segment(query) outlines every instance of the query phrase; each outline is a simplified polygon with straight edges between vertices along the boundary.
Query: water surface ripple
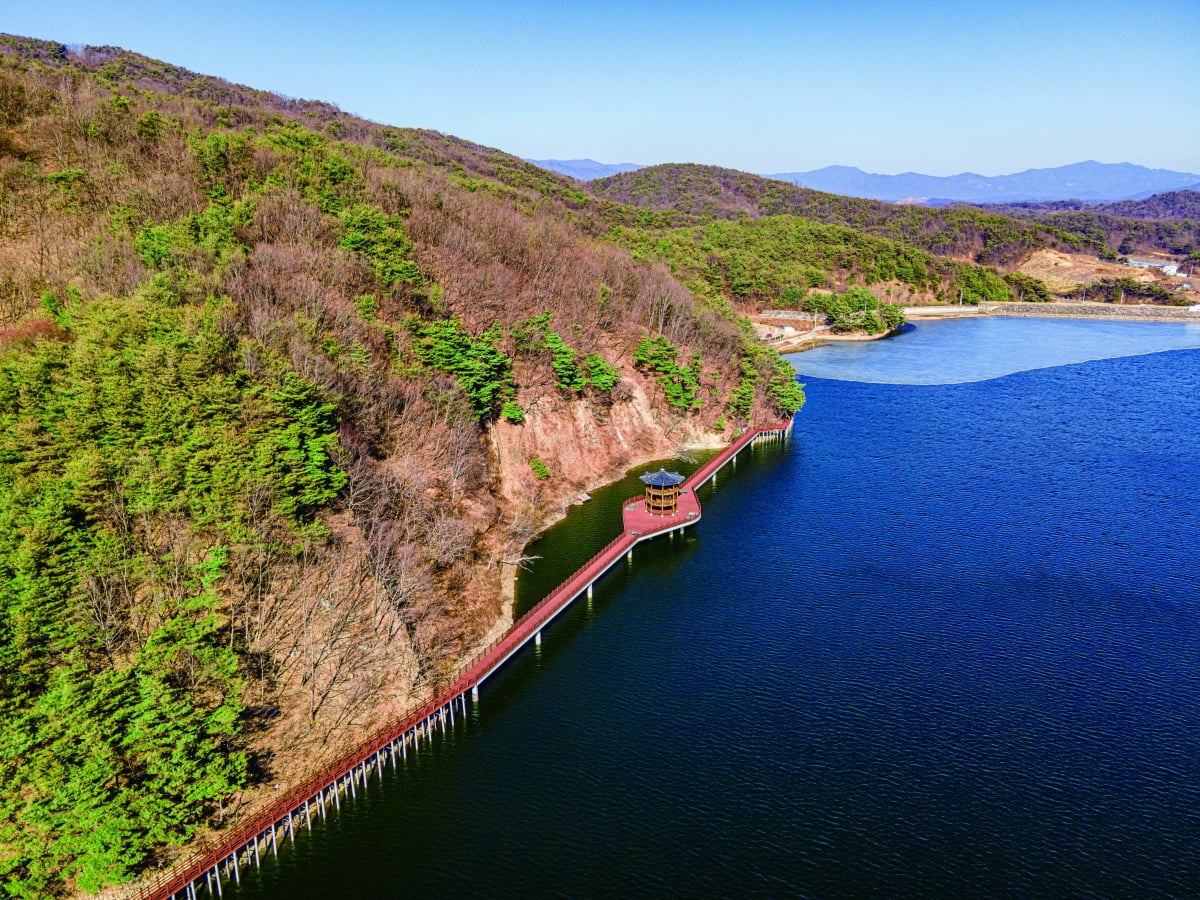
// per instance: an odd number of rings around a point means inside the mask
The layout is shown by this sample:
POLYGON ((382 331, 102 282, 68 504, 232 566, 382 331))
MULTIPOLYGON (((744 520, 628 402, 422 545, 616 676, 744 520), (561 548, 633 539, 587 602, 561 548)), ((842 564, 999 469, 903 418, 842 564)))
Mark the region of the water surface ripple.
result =
MULTIPOLYGON (((1200 351, 1182 351, 1095 361, 956 385, 869 384, 807 377, 809 399, 789 446, 759 448, 702 495, 705 519, 686 537, 637 548, 634 564, 602 581, 591 606, 581 603, 483 691, 482 712, 326 823, 243 882, 240 897, 839 897, 1194 897, 1200 895, 1200 527, 1195 506, 1200 492, 1200 351)), ((553 556, 526 578, 554 584, 567 555, 589 556, 585 506, 556 532, 553 556)))

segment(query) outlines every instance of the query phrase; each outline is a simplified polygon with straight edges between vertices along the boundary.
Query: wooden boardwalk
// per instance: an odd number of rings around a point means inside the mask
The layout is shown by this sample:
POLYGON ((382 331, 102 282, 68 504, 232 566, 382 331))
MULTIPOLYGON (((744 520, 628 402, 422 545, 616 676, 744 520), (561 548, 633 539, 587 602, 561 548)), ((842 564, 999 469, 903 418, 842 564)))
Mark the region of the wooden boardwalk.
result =
POLYGON ((214 896, 222 895, 222 879, 240 880, 240 867, 257 863, 266 852, 277 852, 280 839, 293 839, 300 825, 310 829, 315 816, 325 817, 330 807, 340 808, 341 800, 355 795, 374 769, 382 776, 384 765, 394 765, 422 742, 431 740, 439 728, 443 733, 467 712, 468 695, 477 702, 479 685, 530 641, 540 641, 541 631, 579 596, 590 591, 597 580, 641 542, 688 527, 702 518, 696 491, 745 448, 759 441, 785 438, 791 431, 791 422, 748 429, 681 484, 680 511, 674 516, 648 516, 641 507, 641 497, 623 503, 623 530, 617 537, 510 627, 500 638, 480 651, 452 685, 346 755, 287 792, 267 810, 223 835, 221 841, 201 846, 153 880, 139 885, 130 900, 163 900, 179 895, 195 900, 199 888, 214 896))

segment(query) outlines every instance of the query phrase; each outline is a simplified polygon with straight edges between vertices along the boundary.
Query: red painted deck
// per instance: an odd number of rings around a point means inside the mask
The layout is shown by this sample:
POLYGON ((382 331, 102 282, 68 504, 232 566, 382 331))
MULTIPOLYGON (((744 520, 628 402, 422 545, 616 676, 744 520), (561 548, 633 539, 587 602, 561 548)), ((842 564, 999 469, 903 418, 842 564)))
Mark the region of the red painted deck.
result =
POLYGON ((686 526, 698 521, 701 515, 700 505, 693 490, 686 486, 686 482, 681 487, 677 512, 670 516, 652 515, 645 510, 644 497, 631 498, 623 504, 622 514, 625 534, 629 536, 648 536, 662 531, 686 526))
POLYGON ((646 513, 640 496, 623 504, 624 531, 509 628, 503 636, 479 652, 451 686, 368 740, 338 761, 286 792, 271 808, 226 834, 222 840, 197 847, 187 857, 130 895, 134 898, 167 898, 179 893, 279 822, 307 804, 316 794, 378 754, 421 723, 478 686, 634 546, 645 539, 698 522, 702 512, 694 492, 743 449, 763 435, 784 435, 791 422, 749 429, 682 483, 679 510, 674 516, 653 516, 646 513))
POLYGON ((702 513, 694 492, 740 451, 764 434, 784 433, 791 423, 782 423, 747 430, 722 451, 707 462, 681 485, 680 510, 675 516, 652 516, 645 512, 641 498, 632 498, 623 505, 624 531, 567 580, 531 609, 501 638, 477 657, 475 662, 465 670, 448 694, 453 697, 473 688, 506 660, 637 543, 655 535, 692 524, 700 519, 702 513))

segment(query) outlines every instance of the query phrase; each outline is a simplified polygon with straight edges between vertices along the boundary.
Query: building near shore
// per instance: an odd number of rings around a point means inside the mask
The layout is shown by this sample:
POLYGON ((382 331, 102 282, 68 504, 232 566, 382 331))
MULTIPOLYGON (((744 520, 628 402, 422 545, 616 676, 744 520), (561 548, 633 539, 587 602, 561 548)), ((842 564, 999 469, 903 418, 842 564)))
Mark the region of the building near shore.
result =
POLYGON ((1126 264, 1133 267, 1144 268, 1161 269, 1163 273, 1169 276, 1175 276, 1178 272, 1178 265, 1173 263, 1131 260, 1126 264))

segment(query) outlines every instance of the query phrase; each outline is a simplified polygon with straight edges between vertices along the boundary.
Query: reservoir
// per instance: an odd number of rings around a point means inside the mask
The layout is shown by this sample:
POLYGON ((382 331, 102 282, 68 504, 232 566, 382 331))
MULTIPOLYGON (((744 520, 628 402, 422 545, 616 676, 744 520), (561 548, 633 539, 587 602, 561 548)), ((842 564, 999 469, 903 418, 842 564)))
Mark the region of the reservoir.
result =
MULTIPOLYGON (((925 323, 888 341, 827 346, 793 358, 809 395, 789 443, 757 446, 700 493, 705 517, 684 536, 638 546, 631 565, 613 571, 498 676, 488 681, 473 715, 285 848, 225 896, 271 898, 723 896, 776 897, 1083 896, 1191 897, 1200 894, 1200 348, 1200 327, 1175 323, 975 319, 925 323)), ((526 551, 542 557, 520 581, 518 603, 528 607, 618 532, 620 500, 640 492, 632 479, 602 490, 526 551)))

